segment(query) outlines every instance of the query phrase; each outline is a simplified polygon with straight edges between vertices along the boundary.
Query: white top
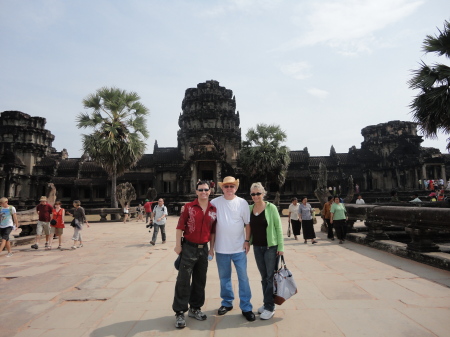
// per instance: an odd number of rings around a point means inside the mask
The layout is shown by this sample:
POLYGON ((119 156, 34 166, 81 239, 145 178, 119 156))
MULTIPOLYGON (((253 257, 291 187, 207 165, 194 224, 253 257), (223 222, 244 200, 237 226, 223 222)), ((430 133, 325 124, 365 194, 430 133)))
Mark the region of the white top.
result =
POLYGON ((356 202, 356 204, 365 204, 365 201, 362 199, 357 199, 356 202))
POLYGON ((288 210, 291 214, 290 215, 290 219, 293 220, 299 220, 298 214, 299 212, 299 203, 296 204, 298 205, 295 205, 291 203, 289 206, 288 210))
POLYGON ((16 211, 15 207, 11 206, 6 207, 8 208, 3 208, 2 206, 0 213, 0 228, 13 227, 14 227, 14 225, 12 215, 16 213, 16 211), (11 207, 11 212, 10 210, 11 207))
POLYGON ((210 201, 217 209, 217 223, 216 228, 215 251, 222 254, 232 254, 239 253, 244 251, 245 234, 244 227, 250 223, 250 212, 248 202, 238 196, 231 200, 226 200, 223 195, 210 201))

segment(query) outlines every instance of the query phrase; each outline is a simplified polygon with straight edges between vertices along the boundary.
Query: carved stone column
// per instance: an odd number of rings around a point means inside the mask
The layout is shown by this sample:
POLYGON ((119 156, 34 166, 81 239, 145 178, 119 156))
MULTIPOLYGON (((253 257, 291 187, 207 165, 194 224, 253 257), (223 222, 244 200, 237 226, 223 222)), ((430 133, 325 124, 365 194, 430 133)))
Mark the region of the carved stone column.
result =
POLYGON ((385 222, 379 220, 369 219, 365 221, 365 225, 367 226, 368 230, 368 235, 367 233, 366 239, 370 242, 381 240, 388 240, 390 239, 388 235, 384 232, 383 226, 385 225, 385 222))

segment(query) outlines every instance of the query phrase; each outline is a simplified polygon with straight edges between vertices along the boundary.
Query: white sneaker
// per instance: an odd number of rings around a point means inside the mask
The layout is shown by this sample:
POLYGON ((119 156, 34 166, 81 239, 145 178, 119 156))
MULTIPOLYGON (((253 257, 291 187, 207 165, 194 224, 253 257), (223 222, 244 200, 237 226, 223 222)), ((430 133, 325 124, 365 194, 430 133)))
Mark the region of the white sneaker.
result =
POLYGON ((70 247, 73 249, 74 249, 78 248, 75 246, 70 247))
POLYGON ((272 311, 264 310, 262 314, 261 312, 260 319, 264 320, 267 320, 273 317, 274 313, 274 311, 272 311))
POLYGON ((5 256, 8 257, 12 257, 13 255, 12 251, 11 253, 9 253, 5 256))
MULTIPOLYGON (((265 311, 264 305, 259 308, 258 309, 258 313, 261 314, 265 311)), ((273 311, 274 313, 275 311, 275 307, 273 311)))

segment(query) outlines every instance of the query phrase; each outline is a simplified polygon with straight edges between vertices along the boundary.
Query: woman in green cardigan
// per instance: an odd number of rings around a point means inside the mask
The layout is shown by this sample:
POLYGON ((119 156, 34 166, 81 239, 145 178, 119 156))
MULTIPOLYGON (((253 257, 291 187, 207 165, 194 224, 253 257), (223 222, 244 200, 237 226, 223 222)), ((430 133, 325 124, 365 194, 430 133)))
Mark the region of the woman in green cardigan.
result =
POLYGON ((283 255, 284 245, 281 220, 276 206, 269 202, 265 202, 264 198, 266 191, 260 182, 251 185, 251 196, 254 204, 250 206, 250 217, 251 241, 258 269, 261 275, 262 290, 263 290, 264 305, 258 309, 261 319, 266 320, 273 317, 275 310, 275 305, 273 299, 273 282, 274 270, 276 269, 279 255, 283 255))

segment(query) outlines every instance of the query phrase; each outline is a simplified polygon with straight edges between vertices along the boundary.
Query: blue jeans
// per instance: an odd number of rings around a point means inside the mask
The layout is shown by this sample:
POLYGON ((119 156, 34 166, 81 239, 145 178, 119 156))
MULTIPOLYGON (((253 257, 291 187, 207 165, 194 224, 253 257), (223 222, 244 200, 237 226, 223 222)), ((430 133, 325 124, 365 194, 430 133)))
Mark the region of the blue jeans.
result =
POLYGON ((233 306, 234 295, 232 287, 231 274, 231 262, 233 262, 238 276, 239 288, 240 308, 243 312, 252 311, 252 304, 250 303, 251 295, 251 291, 247 274, 247 257, 245 251, 240 253, 230 254, 224 254, 216 253, 216 260, 218 268, 221 289, 220 291, 220 295, 222 299, 221 305, 224 306, 229 307, 233 306))
POLYGON ((273 282, 274 272, 277 267, 278 258, 277 257, 277 250, 278 246, 273 246, 269 247, 265 246, 253 246, 253 249, 257 266, 259 271, 261 275, 261 281, 263 294, 263 298, 264 308, 270 311, 274 311, 275 307, 273 296, 273 282))
POLYGON ((159 230, 160 228, 161 230, 162 240, 163 242, 167 240, 166 239, 165 225, 160 225, 154 224, 154 230, 152 238, 153 243, 154 242, 156 242, 157 237, 159 230))

